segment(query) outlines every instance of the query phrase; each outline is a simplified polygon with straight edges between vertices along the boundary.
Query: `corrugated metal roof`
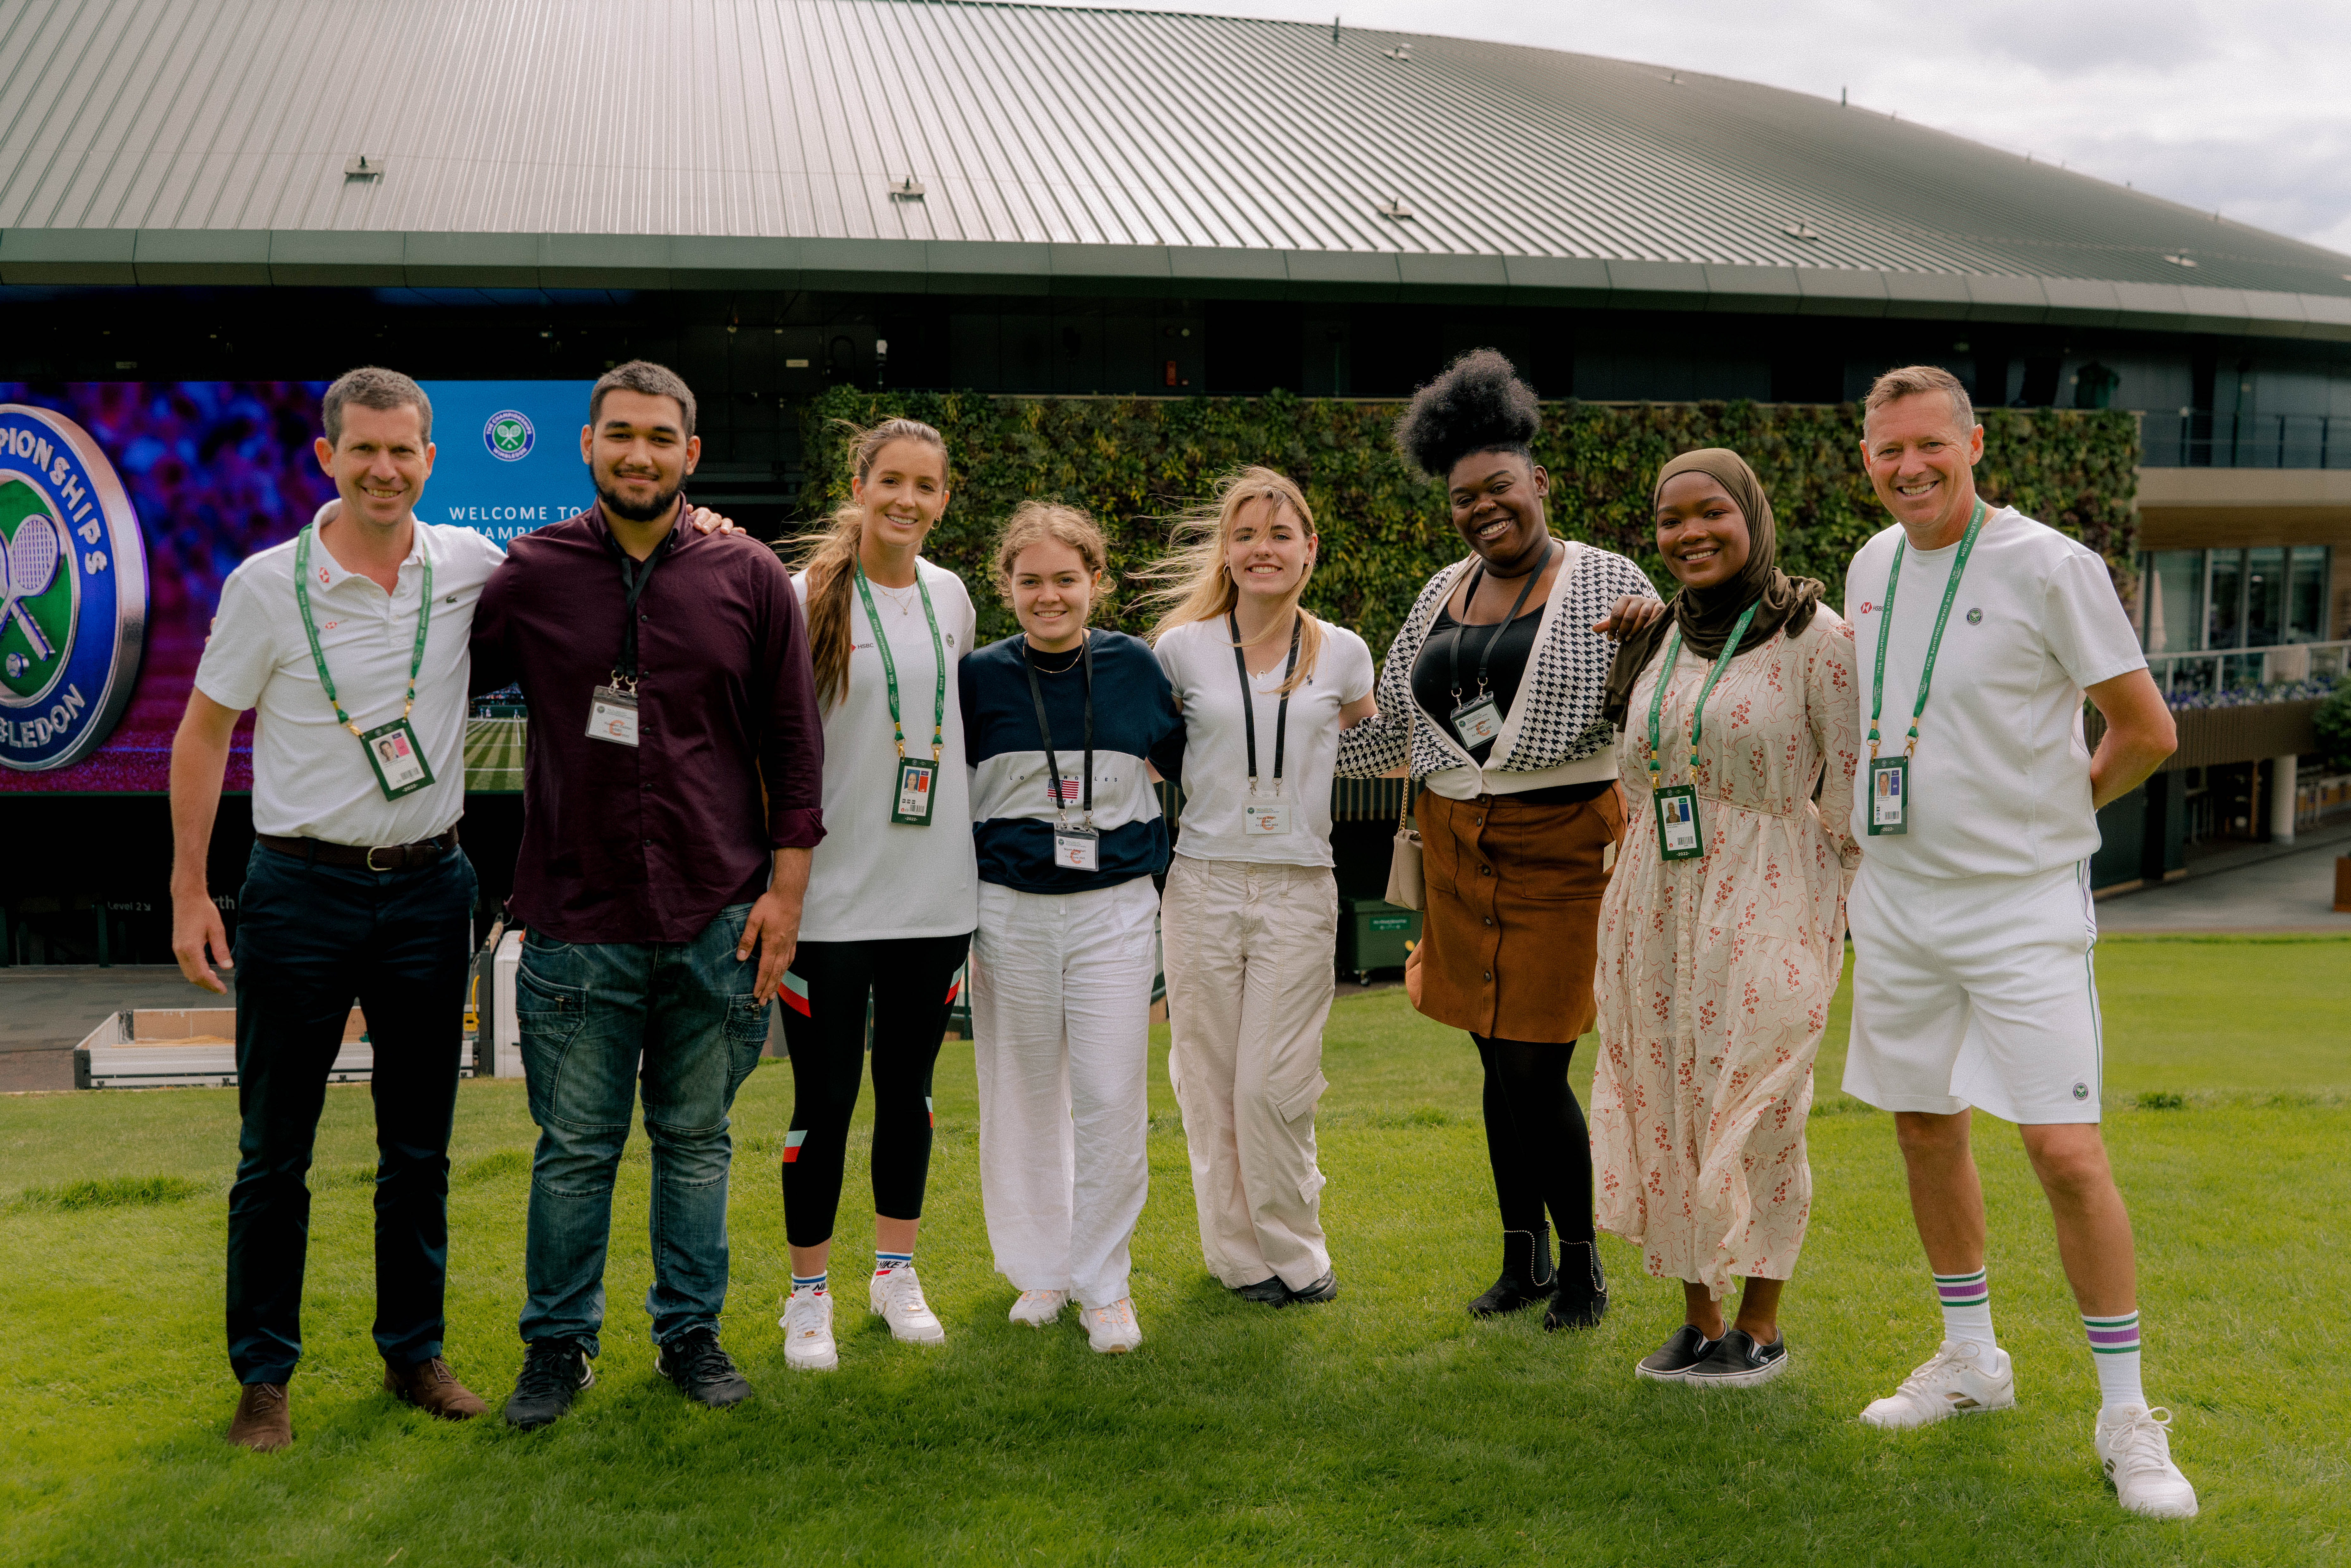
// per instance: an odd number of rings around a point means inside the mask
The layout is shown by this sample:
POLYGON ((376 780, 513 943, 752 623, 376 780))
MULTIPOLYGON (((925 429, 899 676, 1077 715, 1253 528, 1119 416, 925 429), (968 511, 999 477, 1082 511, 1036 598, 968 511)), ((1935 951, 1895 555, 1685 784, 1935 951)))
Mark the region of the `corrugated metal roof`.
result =
POLYGON ((1754 84, 1534 48, 1289 23, 944 0, 0 0, 0 280, 517 282, 694 272, 927 276, 956 287, 988 279, 1254 279, 1301 287, 1494 288, 1717 307, 2103 319, 2351 336, 2351 258, 1875 113, 1754 84), (680 236, 799 243, 726 247, 674 244, 680 236), (381 179, 346 177, 356 154, 382 160, 381 179), (911 174, 925 194, 903 201, 889 187, 911 174))

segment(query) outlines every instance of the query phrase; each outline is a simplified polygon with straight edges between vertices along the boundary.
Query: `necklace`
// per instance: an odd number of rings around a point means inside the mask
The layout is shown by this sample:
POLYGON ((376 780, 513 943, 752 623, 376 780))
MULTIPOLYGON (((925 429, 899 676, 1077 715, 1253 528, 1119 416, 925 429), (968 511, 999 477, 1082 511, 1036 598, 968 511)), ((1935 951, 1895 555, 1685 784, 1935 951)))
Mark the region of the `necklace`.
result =
POLYGON ((902 588, 893 588, 873 582, 870 585, 896 609, 902 617, 911 618, 920 592, 920 584, 919 582, 902 588))

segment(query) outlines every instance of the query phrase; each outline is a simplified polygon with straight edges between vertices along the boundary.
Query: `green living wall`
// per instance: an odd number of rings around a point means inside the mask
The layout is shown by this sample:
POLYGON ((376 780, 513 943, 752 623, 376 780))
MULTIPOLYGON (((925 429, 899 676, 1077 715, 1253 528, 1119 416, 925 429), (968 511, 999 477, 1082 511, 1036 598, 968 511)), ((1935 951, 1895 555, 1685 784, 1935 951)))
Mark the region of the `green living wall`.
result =
MULTIPOLYGON (((1296 398, 1066 399, 834 390, 802 409, 803 450, 816 513, 847 499, 852 432, 888 417, 909 416, 938 426, 951 446, 953 502, 925 553, 964 575, 979 607, 984 641, 1016 629, 993 584, 987 546, 998 525, 1024 498, 1054 498, 1086 508, 1111 536, 1113 570, 1129 574, 1165 550, 1171 515, 1208 495, 1219 475, 1249 462, 1278 468, 1300 484, 1315 513, 1323 548, 1307 602, 1317 613, 1356 629, 1382 652, 1428 575, 1467 551, 1449 522, 1439 485, 1407 467, 1389 438, 1399 403, 1296 398)), ((1772 497, 1784 570, 1820 578, 1841 604, 1844 567, 1857 547, 1886 523, 1860 464, 1858 406, 1739 403, 1549 405, 1535 456, 1551 473, 1553 530, 1632 557, 1665 592, 1673 586, 1655 550, 1647 487, 1662 462, 1686 450, 1719 444, 1738 450, 1757 470, 1772 497)), ((1985 411, 1987 455, 1977 474, 1983 493, 2076 537, 2105 557, 2120 581, 2134 548, 2134 501, 2139 447, 2135 418, 2124 411, 1985 411)), ((1139 633, 1148 622, 1131 584, 1099 620, 1139 633)))

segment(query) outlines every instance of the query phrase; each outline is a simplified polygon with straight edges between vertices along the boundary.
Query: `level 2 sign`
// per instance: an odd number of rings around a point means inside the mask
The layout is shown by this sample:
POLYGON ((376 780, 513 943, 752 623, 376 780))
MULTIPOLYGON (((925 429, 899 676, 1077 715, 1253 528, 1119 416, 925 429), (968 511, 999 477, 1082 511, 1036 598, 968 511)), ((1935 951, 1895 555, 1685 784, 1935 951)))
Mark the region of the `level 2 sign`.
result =
POLYGON ((593 484, 580 451, 579 434, 587 422, 591 381, 430 381, 420 383, 433 403, 435 462, 417 515, 425 521, 471 527, 501 543, 583 510, 594 500, 593 484))
POLYGON ((63 414, 33 406, 0 403, 0 765, 21 771, 47 771, 77 763, 107 738, 129 703, 144 648, 148 605, 146 557, 137 517, 111 464, 85 429, 63 414))

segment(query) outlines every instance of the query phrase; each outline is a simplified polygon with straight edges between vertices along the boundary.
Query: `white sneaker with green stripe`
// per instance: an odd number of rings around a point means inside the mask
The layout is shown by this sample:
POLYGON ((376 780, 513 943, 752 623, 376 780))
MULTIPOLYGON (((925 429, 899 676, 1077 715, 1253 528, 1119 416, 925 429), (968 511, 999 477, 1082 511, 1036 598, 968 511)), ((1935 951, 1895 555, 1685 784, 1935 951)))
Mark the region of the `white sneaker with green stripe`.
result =
POLYGON ((2006 1352, 1967 1340, 1946 1340, 1928 1362, 1915 1369, 1892 1396, 1874 1401, 1860 1414, 1863 1423, 1888 1430, 1915 1429, 1954 1416, 2009 1408, 2016 1405, 2011 1361, 2006 1352))

